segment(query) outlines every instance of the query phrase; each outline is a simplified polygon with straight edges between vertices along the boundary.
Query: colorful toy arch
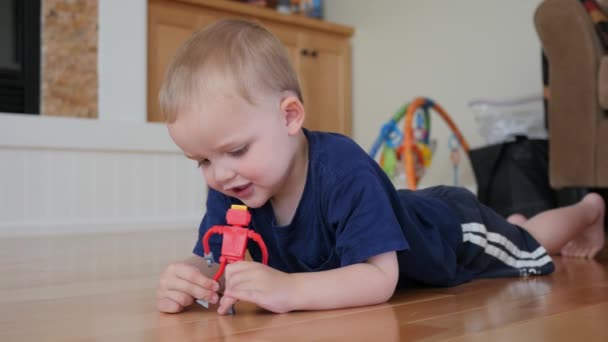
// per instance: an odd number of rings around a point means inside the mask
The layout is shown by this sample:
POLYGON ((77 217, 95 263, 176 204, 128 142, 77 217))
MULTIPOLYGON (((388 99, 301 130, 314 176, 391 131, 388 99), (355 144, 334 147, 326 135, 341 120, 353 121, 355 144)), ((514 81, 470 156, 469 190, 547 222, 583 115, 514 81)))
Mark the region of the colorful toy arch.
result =
POLYGON ((432 154, 432 148, 430 138, 430 120, 429 109, 433 110, 439 114, 448 126, 458 141, 462 149, 468 154, 469 146, 466 140, 447 112, 437 102, 425 97, 418 97, 398 110, 388 122, 382 128, 369 153, 374 159, 382 147, 382 151, 379 158, 379 162, 384 171, 391 177, 398 162, 402 162, 406 176, 408 189, 416 189, 423 172, 417 172, 416 166, 422 170, 430 165, 432 154), (403 119, 403 131, 399 130, 398 125, 403 119), (414 123, 415 117, 417 126, 415 130, 414 123), (418 134, 414 135, 416 130, 418 134))

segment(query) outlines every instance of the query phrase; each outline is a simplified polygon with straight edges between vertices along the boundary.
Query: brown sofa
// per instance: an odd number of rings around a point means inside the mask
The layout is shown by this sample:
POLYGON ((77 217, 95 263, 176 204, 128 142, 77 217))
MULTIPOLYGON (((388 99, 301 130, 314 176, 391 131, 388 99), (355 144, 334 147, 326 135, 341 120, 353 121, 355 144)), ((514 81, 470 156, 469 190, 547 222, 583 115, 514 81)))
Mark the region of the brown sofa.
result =
POLYGON ((574 187, 597 188, 608 188, 608 111, 608 66, 608 52, 604 51, 590 16, 578 0, 545 0, 537 8, 534 19, 537 31, 548 62, 548 90, 549 94, 548 109, 549 143, 549 175, 551 186, 555 188, 574 187))

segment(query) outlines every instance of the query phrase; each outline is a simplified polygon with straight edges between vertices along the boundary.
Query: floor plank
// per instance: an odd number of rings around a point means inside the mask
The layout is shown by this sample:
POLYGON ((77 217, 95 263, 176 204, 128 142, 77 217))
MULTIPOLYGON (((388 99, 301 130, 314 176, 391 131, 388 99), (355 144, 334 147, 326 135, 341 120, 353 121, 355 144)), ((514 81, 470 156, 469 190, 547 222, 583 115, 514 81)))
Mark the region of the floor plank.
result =
POLYGON ((186 257, 190 252, 197 232, 163 231, 162 232, 10 238, 0 239, 0 341, 66 341, 70 340, 147 341, 215 340, 230 341, 294 341, 325 340, 440 341, 500 341, 504 340, 541 341, 571 341, 575 338, 587 341, 608 341, 608 252, 604 251, 599 261, 555 258, 556 272, 550 276, 523 278, 479 280, 453 288, 429 288, 400 291, 386 304, 359 308, 311 312, 297 312, 280 315, 268 313, 248 303, 238 303, 236 316, 219 316, 214 312, 195 305, 180 314, 161 314, 154 309, 155 290, 159 274, 168 263, 186 257))
POLYGON ((608 318, 608 303, 588 306, 551 316, 545 316, 534 319, 528 320, 520 324, 503 327, 477 334, 471 334, 448 340, 451 341, 491 341, 495 342, 506 341, 608 341, 608 330, 606 327, 606 318, 608 318))

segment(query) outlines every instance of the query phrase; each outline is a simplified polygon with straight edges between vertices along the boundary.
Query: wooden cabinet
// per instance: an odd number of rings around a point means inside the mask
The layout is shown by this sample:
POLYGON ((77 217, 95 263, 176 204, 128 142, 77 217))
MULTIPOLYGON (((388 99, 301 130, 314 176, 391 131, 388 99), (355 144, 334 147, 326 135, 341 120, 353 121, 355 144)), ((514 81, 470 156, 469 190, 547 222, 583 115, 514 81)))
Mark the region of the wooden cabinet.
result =
POLYGON ((352 133, 351 112, 351 57, 350 38, 353 32, 353 28, 294 15, 284 15, 271 10, 231 1, 219 0, 149 0, 148 13, 148 121, 163 121, 158 109, 158 92, 167 66, 178 47, 195 31, 220 19, 233 17, 257 21, 269 29, 286 45, 291 59, 300 79, 307 115, 305 125, 308 129, 339 132, 348 135, 352 133))
POLYGON ((299 48, 301 57, 298 67, 305 104, 308 113, 307 124, 311 127, 319 130, 334 131, 351 134, 351 78, 350 47, 347 41, 337 38, 316 33, 303 34, 303 43, 299 48))

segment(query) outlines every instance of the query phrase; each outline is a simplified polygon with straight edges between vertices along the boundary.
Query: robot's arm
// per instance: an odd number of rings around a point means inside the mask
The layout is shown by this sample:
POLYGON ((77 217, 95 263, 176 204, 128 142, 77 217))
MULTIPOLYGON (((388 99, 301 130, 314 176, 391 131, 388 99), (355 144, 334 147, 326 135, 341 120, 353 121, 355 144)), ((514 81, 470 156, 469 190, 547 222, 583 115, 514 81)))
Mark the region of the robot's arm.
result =
POLYGON ((262 254, 262 263, 266 265, 268 264, 268 253, 267 248, 263 240, 259 234, 249 229, 248 233, 248 237, 254 241, 258 244, 261 250, 262 254))
POLYGON ((221 226, 216 226, 218 225, 211 227, 205 234, 202 240, 204 253, 204 258, 207 262, 208 266, 212 265, 214 261, 213 254, 210 249, 209 244, 209 238, 214 234, 223 234, 223 227, 221 226))

